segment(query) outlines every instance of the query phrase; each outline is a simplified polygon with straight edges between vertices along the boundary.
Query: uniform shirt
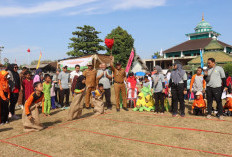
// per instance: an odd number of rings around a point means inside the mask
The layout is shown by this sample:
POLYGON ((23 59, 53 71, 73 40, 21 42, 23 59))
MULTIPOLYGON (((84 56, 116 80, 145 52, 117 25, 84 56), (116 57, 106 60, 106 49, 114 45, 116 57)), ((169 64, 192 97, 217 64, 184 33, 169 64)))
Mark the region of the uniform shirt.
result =
POLYGON ((152 75, 153 81, 155 84, 156 80, 158 80, 156 86, 154 83, 153 92, 154 93, 162 92, 163 88, 162 82, 163 84, 165 82, 163 74, 159 74, 157 75, 152 75))
POLYGON ((222 78, 225 78, 225 73, 223 68, 219 66, 216 66, 214 70, 214 71, 213 73, 213 68, 209 69, 208 71, 208 75, 211 75, 210 78, 209 82, 207 84, 208 87, 216 88, 218 87, 222 87, 222 78))
POLYGON ((69 85, 70 75, 67 71, 66 73, 62 71, 59 75, 58 77, 58 81, 59 79, 61 81, 61 85, 63 89, 69 89, 69 85))
POLYGON ((118 70, 114 67, 111 67, 113 72, 114 72, 113 76, 114 74, 114 81, 117 83, 123 83, 126 76, 126 74, 125 69, 121 68, 122 69, 118 70))
POLYGON ((96 79, 97 71, 93 69, 93 70, 86 69, 83 73, 83 74, 86 78, 86 86, 89 87, 96 87, 96 79))
POLYGON ((71 72, 70 75, 71 80, 73 80, 75 76, 79 76, 78 77, 83 74, 82 73, 81 71, 77 72, 75 70, 71 72))
POLYGON ((102 83, 105 90, 106 89, 110 89, 111 88, 110 81, 106 76, 105 73, 106 71, 109 76, 110 74, 110 73, 108 69, 105 70, 104 71, 102 70, 98 70, 97 75, 97 77, 101 75, 102 75, 103 71, 104 73, 104 75, 100 78, 99 83, 102 83))

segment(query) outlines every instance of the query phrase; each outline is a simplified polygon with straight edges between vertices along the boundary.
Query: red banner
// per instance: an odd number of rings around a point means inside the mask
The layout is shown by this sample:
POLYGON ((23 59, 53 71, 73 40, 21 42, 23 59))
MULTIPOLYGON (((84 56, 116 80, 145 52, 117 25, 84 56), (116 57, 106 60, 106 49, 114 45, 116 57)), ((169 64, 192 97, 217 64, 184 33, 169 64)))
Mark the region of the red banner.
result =
POLYGON ((134 49, 132 47, 132 49, 129 60, 128 61, 127 66, 125 71, 128 73, 130 69, 134 56, 134 49))

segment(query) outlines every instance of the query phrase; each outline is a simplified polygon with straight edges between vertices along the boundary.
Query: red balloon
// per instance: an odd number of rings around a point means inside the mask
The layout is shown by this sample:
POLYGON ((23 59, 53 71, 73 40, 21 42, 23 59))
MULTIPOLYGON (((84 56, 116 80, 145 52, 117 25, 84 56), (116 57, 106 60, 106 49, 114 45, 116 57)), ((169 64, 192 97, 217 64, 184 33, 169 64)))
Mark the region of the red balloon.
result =
POLYGON ((30 53, 30 49, 28 49, 27 52, 30 53))
POLYGON ((109 49, 113 49, 112 48, 114 44, 114 39, 105 39, 105 44, 109 49))

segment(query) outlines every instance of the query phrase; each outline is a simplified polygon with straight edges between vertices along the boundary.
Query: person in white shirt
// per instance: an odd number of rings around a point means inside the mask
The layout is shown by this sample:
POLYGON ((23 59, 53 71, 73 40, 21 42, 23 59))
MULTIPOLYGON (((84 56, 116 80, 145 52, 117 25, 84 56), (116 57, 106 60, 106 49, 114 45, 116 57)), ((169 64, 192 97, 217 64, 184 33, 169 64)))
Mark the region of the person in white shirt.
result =
POLYGON ((82 73, 80 70, 80 65, 75 65, 75 70, 70 73, 70 78, 72 82, 75 76, 79 76, 83 74, 82 73))

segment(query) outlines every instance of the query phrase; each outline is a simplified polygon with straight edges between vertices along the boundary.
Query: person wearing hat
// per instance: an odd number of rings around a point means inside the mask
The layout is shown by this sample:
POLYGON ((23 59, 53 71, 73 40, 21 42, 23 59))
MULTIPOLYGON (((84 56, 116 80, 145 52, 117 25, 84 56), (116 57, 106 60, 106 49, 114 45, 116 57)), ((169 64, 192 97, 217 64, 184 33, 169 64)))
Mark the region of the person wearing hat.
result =
POLYGON ((227 113, 228 116, 232 115, 232 95, 231 94, 227 94, 226 97, 226 102, 223 108, 224 109, 224 113, 227 113))
POLYGON ((70 79, 70 75, 67 71, 67 68, 69 67, 65 66, 64 65, 63 69, 62 73, 61 71, 58 77, 59 82, 60 94, 60 99, 59 99, 61 107, 67 107, 69 106, 69 98, 70 92, 69 85, 70 79), (64 104, 64 98, 66 95, 66 106, 64 104))
POLYGON ((116 109, 118 113, 120 110, 120 91, 122 96, 123 102, 123 109, 126 111, 128 111, 127 106, 127 101, 126 90, 126 86, 124 82, 125 80, 126 82, 126 73, 124 68, 123 70, 121 63, 119 62, 116 63, 116 67, 114 67, 113 62, 113 58, 111 55, 111 61, 110 65, 114 75, 114 85, 115 93, 116 105, 116 109))
POLYGON ((96 88, 96 83, 97 79, 96 81, 97 71, 94 69, 93 68, 92 61, 90 61, 89 63, 88 61, 87 67, 88 65, 88 69, 86 69, 83 73, 83 74, 86 78, 86 89, 85 104, 86 108, 89 109, 92 107, 92 108, 94 107, 92 103, 90 108, 90 100, 91 92, 95 90, 96 88))
POLYGON ((198 91, 195 95, 195 99, 193 103, 191 113, 194 114, 194 112, 197 116, 200 111, 202 115, 203 114, 205 113, 206 104, 204 99, 203 98, 203 93, 200 91, 198 91))
POLYGON ((170 81, 169 86, 170 88, 171 86, 172 101, 172 105, 173 117, 175 117, 177 116, 178 106, 178 101, 180 104, 180 113, 181 117, 184 117, 185 115, 185 108, 184 95, 187 94, 187 75, 186 73, 182 68, 181 62, 177 61, 174 63, 174 67, 172 72, 171 73, 170 81))

